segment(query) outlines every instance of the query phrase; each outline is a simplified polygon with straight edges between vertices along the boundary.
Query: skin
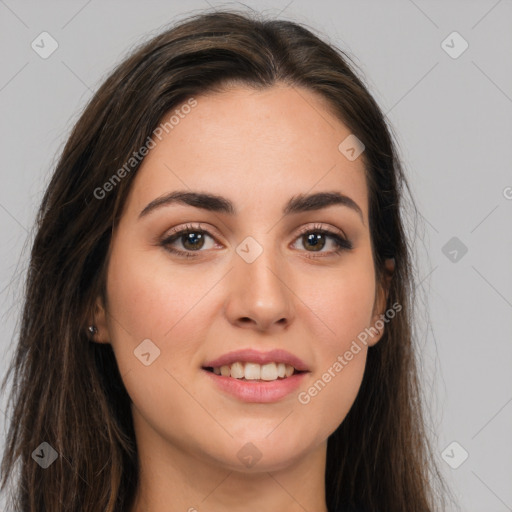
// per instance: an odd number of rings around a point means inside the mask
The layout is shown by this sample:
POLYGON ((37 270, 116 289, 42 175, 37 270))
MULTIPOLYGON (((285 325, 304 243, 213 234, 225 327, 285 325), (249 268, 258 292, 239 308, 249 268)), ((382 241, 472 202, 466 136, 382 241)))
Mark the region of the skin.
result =
MULTIPOLYGON (((98 301, 94 323, 99 329, 94 341, 112 345, 131 403, 142 474, 133 512, 302 510, 326 512, 324 485, 327 439, 345 418, 360 388, 368 348, 361 344, 361 351, 306 406, 298 401, 298 392, 307 390, 350 346, 354 339, 383 313, 387 290, 376 286, 368 219, 368 197, 362 157, 350 162, 337 147, 351 132, 328 111, 322 98, 311 91, 280 85, 261 91, 236 86, 220 93, 197 96, 197 106, 151 149, 135 177, 121 219, 112 239, 107 278, 107 302, 98 301), (243 402, 218 390, 201 367, 205 362, 233 350, 250 347, 264 352, 279 347, 299 356, 310 368, 299 391, 271 404, 243 402), (139 219, 139 214, 150 201, 179 188, 222 195, 234 203, 238 215, 217 213, 178 203, 160 208, 139 219), (335 190, 352 198, 361 207, 362 215, 345 206, 338 205, 283 217, 282 208, 293 195, 335 190), (213 236, 191 246, 179 237, 172 246, 182 251, 199 246, 194 259, 172 254, 158 243, 173 229, 190 223, 198 223, 213 236), (354 247, 335 255, 336 246, 328 236, 319 254, 298 230, 316 225, 346 235, 354 247), (263 253, 252 263, 245 262, 235 249, 249 235, 263 247, 263 253), (133 354, 137 346, 148 337, 160 349, 160 355, 147 367, 133 354), (250 469, 236 455, 248 441, 257 447, 262 458, 250 469)), ((381 333, 368 340, 368 347, 378 342, 381 333)))

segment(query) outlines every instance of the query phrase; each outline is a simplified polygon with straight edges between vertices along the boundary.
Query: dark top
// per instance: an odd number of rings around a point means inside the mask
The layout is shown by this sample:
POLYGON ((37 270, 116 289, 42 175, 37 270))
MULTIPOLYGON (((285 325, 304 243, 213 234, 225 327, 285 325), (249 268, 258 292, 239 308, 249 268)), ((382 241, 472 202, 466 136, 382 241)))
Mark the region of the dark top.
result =
POLYGON ((370 512, 366 509, 359 508, 355 508, 351 507, 353 508, 348 508, 340 509, 333 512, 370 512))
POLYGON ((358 506, 347 506, 343 508, 333 511, 334 512, 370 512, 368 510, 358 506))

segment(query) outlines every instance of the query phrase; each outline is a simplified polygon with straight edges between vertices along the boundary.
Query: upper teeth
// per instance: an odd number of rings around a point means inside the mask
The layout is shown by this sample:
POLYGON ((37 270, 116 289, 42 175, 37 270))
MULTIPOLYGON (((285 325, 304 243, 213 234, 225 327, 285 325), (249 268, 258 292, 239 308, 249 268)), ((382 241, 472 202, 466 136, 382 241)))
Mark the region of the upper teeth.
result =
POLYGON ((274 362, 262 365, 250 362, 236 362, 229 365, 224 365, 219 368, 217 367, 213 368, 214 374, 240 379, 244 378, 247 380, 262 380, 269 381, 291 376, 294 372, 294 367, 284 363, 276 363, 274 362))

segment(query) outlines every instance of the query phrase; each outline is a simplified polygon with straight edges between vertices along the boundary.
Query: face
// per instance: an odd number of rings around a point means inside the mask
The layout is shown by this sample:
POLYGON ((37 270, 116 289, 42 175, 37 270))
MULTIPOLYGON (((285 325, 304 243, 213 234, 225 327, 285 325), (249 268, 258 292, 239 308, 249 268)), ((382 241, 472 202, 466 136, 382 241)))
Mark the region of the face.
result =
POLYGON ((226 468, 249 471, 247 455, 258 458, 257 469, 268 471, 288 466, 320 447, 345 418, 358 392, 364 371, 368 347, 379 341, 379 334, 361 344, 357 337, 382 314, 375 278, 368 218, 368 195, 362 159, 348 160, 337 147, 351 132, 327 110, 322 98, 309 91, 278 85, 261 92, 242 87, 196 97, 197 105, 157 142, 145 158, 133 182, 119 225, 113 236, 108 268, 106 304, 100 303, 96 321, 99 328, 98 341, 111 344, 132 405, 138 443, 155 438, 163 450, 177 451, 226 468), (179 192, 217 196, 209 200, 195 196, 171 201, 168 194, 179 192), (282 378, 283 363, 294 365, 294 375, 282 378), (303 197, 321 193, 331 193, 306 202, 303 197))

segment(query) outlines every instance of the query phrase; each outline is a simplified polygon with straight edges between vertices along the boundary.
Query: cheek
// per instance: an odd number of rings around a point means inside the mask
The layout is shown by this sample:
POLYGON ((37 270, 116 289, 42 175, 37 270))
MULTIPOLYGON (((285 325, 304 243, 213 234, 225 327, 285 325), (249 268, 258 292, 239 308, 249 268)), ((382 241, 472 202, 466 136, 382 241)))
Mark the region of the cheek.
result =
POLYGON ((126 372, 132 368, 137 368, 141 364, 134 356, 134 352, 143 340, 151 340, 160 351, 156 362, 162 366, 172 362, 172 366, 179 365, 180 361, 194 353, 196 336, 192 335, 193 331, 202 328, 197 316, 198 306, 214 283, 211 277, 205 276, 195 278, 190 272, 181 271, 166 262, 165 254, 158 251, 128 250, 128 244, 119 240, 111 256, 107 281, 109 326, 111 341, 119 366, 126 372))
POLYGON ((185 270, 167 263, 164 255, 154 250, 150 252, 128 250, 119 242, 111 256, 107 284, 109 311, 109 327, 111 342, 124 385, 137 412, 136 419, 148 423, 164 436, 170 438, 178 432, 193 431, 198 438, 205 437, 201 425, 192 427, 197 422, 197 418, 204 418, 205 412, 189 394, 198 366, 195 362, 205 336, 203 331, 208 322, 205 310, 208 305, 206 295, 218 279, 198 272, 196 278, 185 270), (150 363, 146 366, 139 356, 149 352, 150 363), (168 429, 170 424, 174 425, 173 429, 168 429))
POLYGON ((317 285, 313 294, 311 288, 303 287, 304 302, 311 306, 311 325, 316 324, 319 331, 310 333, 317 340, 315 373, 313 377, 298 397, 298 401, 307 413, 325 418, 321 428, 323 434, 328 435, 343 421, 351 407, 359 391, 366 364, 367 346, 359 337, 371 324, 375 291, 375 285, 372 260, 362 258, 336 273, 325 280, 314 280, 317 285), (317 316, 322 322, 313 320, 313 316, 317 316))
POLYGON ((375 278, 371 258, 362 258, 358 260, 352 260, 349 265, 340 268, 337 272, 329 274, 311 276, 304 284, 301 295, 312 311, 321 321, 324 344, 326 354, 332 357, 333 351, 346 350, 350 343, 355 338, 366 328, 371 325, 375 295, 375 278))

